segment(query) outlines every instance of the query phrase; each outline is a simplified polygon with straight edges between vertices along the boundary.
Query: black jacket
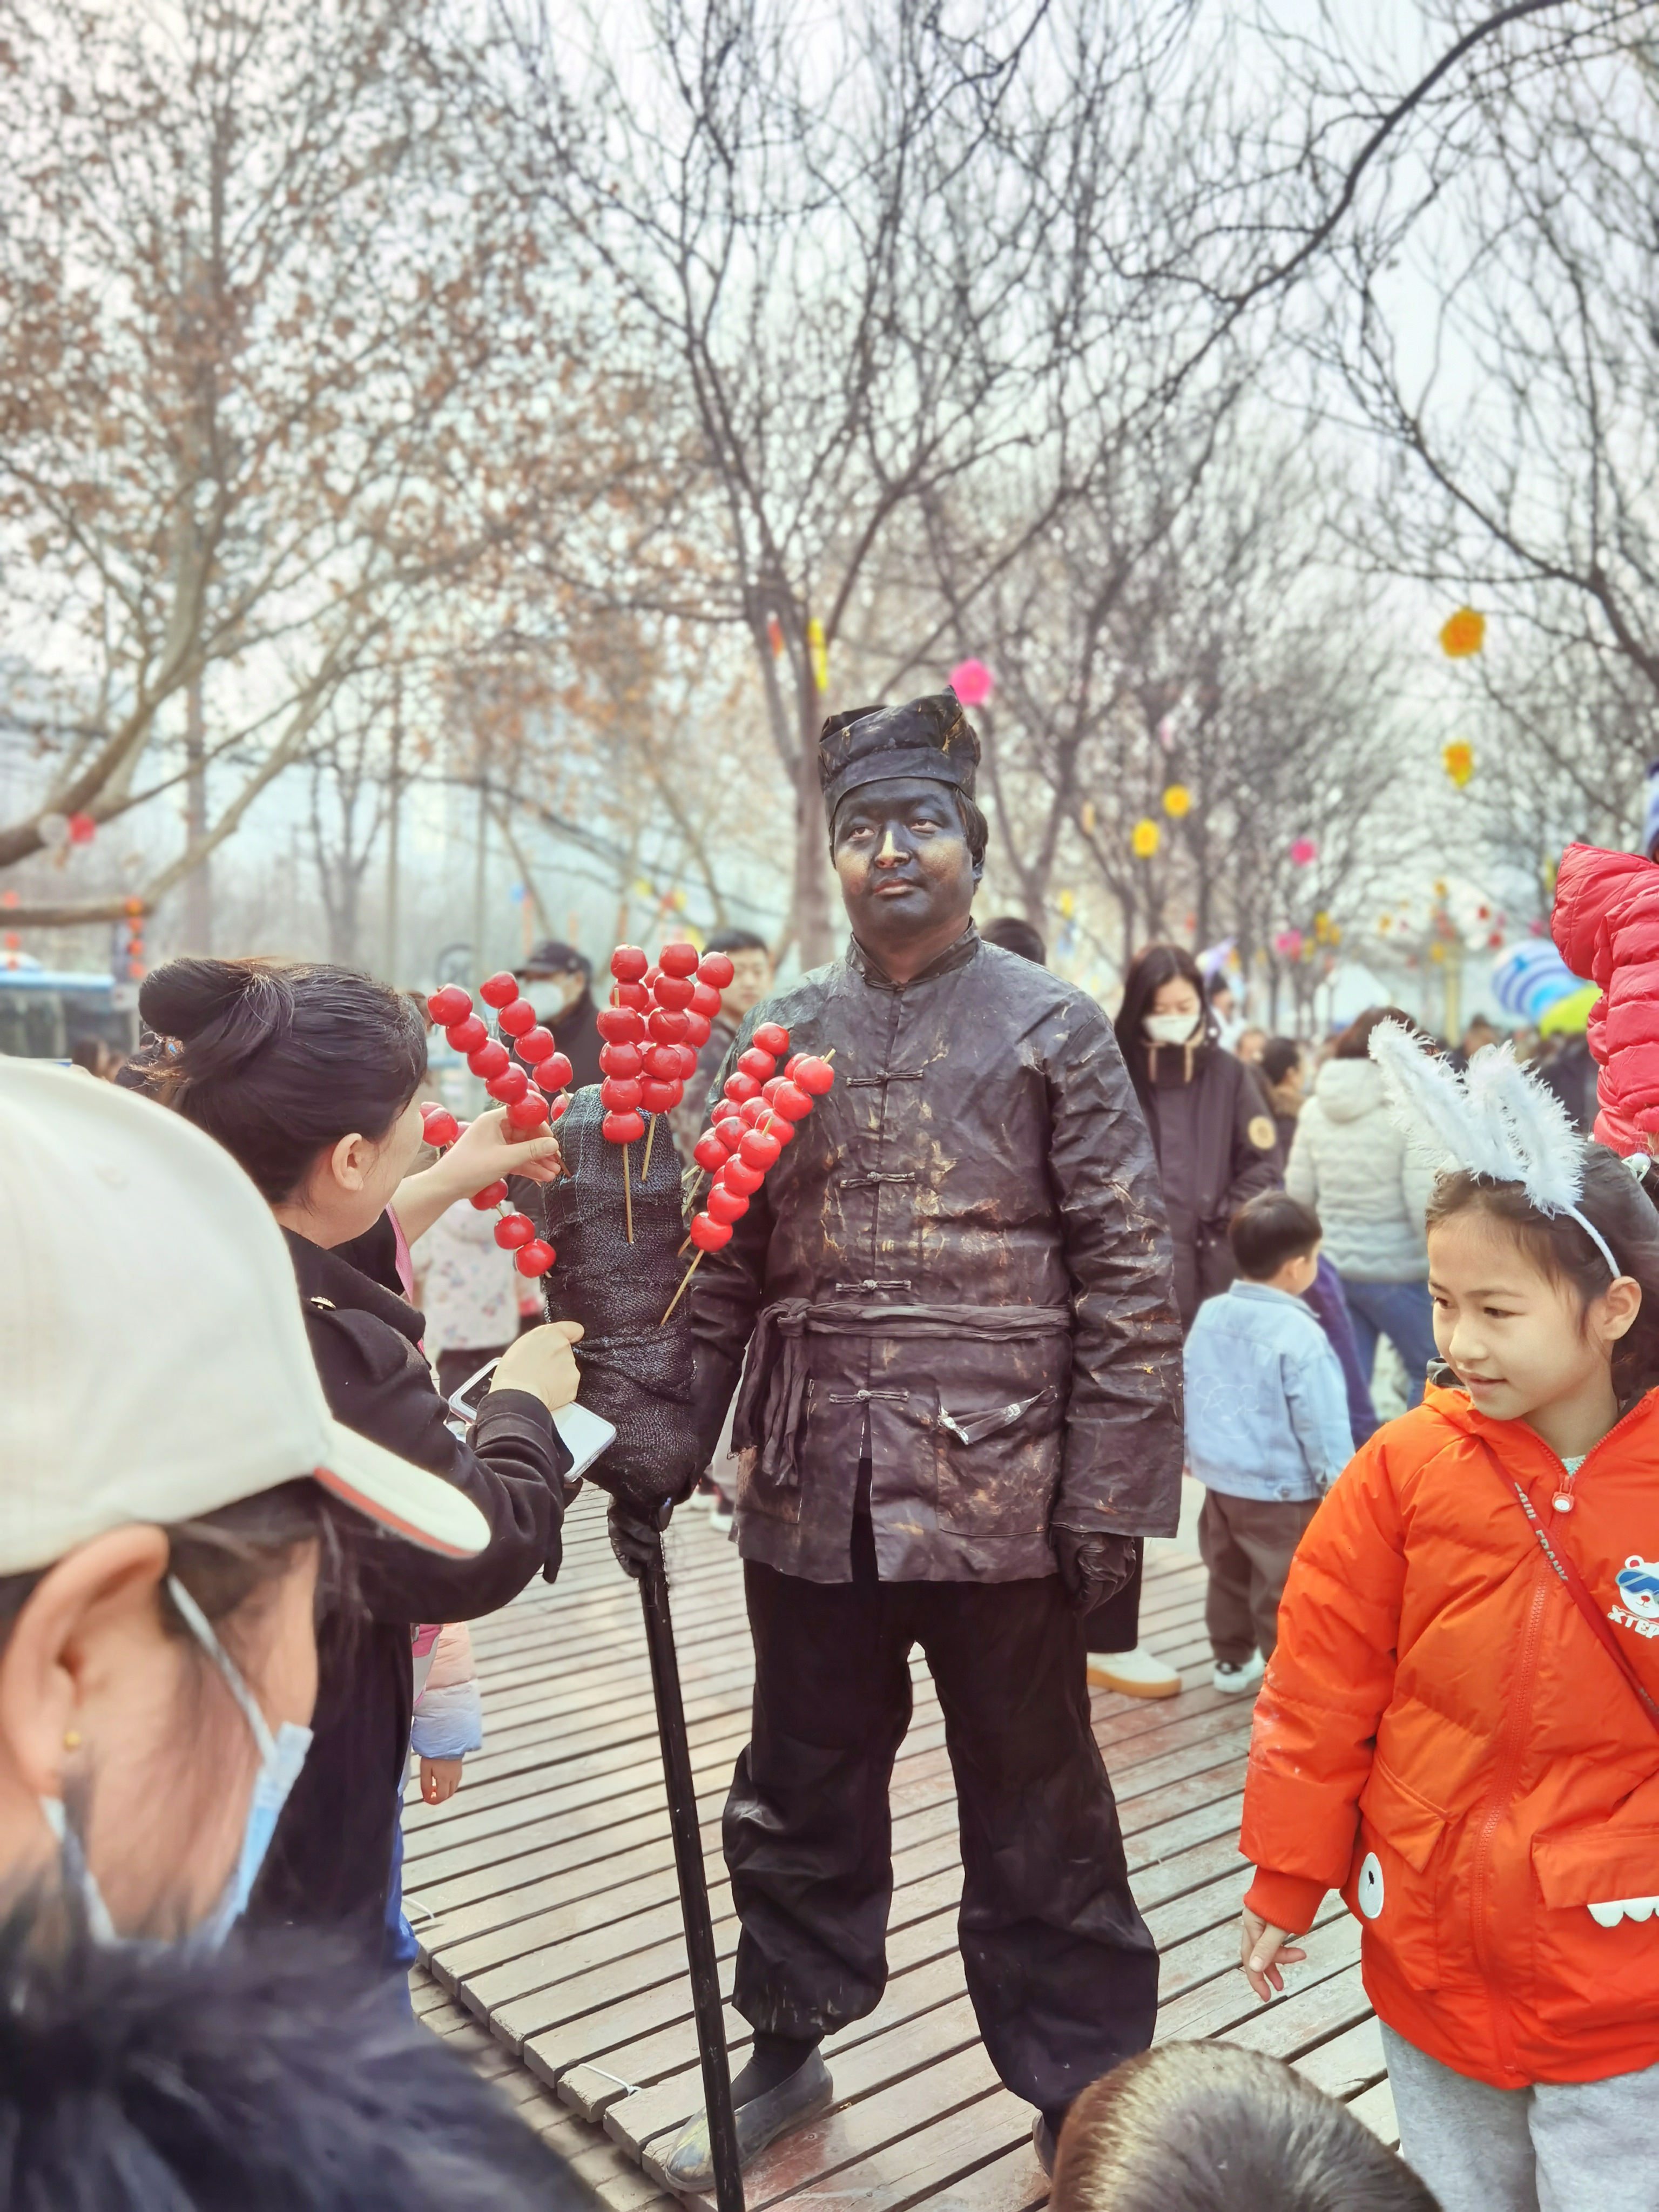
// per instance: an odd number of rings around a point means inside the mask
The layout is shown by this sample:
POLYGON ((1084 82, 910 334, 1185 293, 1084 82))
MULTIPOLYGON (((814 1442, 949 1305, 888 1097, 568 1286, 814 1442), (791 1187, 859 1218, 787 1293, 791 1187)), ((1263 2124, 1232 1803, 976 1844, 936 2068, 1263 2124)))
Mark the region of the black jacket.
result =
POLYGON ((399 1455, 445 1476, 475 1501, 490 1523, 490 1543, 473 1559, 445 1559, 379 1530, 344 1507, 330 1511, 343 1556, 347 1603, 326 1614, 319 1630, 319 1679, 313 1747, 281 1819, 249 1912, 253 1922, 348 1926, 367 1951, 379 1952, 396 1813, 407 1764, 412 1703, 411 1625, 473 1619, 504 1606, 540 1571, 551 1581, 560 1563, 563 1471, 572 1463, 541 1401, 520 1390, 490 1391, 468 1446, 446 1426, 447 1407, 416 1346, 424 1328, 422 1314, 343 1255, 287 1231, 313 1354, 331 1412, 349 1426, 399 1455))
POLYGON ((1225 1290, 1237 1275, 1226 1231, 1232 1214, 1249 1197, 1283 1183, 1283 1166, 1271 1103, 1254 1071, 1212 1041, 1194 1047, 1130 1046, 1127 1063, 1158 1154, 1159 1176, 1174 1245, 1176 1291, 1183 1330, 1189 1328, 1203 1299, 1225 1290))
POLYGON ((835 1053, 836 1083, 781 1154, 723 1251, 702 1263, 690 1294, 698 1350, 697 1415, 712 1449, 745 1345, 762 1316, 733 1433, 741 1446, 750 1402, 760 1443, 739 1483, 737 1530, 742 1555, 813 1581, 847 1581, 859 1462, 867 1443, 877 1560, 886 1580, 1012 1580, 1054 1571, 1049 1521, 1081 1529, 1172 1535, 1177 1522, 1182 1452, 1179 1331, 1171 1293, 1170 1247, 1150 1141, 1109 1024, 1091 998, 1031 963, 981 942, 972 927, 919 977, 896 987, 859 945, 755 1011, 737 1043, 762 1019, 784 1023, 796 1048, 835 1053))
POLYGON ((270 1936, 204 1957, 82 1949, 64 1955, 42 1949, 20 1913, 0 1933, 0 2131, 7 2146, 0 2175, 0 2212, 592 2212, 592 2194, 491 2087, 330 1946, 270 1936))
POLYGON ((569 1088, 575 1089, 601 1082, 602 1075, 599 1057, 601 1042, 597 1028, 597 1010, 590 991, 585 988, 581 994, 555 1022, 552 1031, 557 1049, 570 1060, 573 1072, 569 1088))

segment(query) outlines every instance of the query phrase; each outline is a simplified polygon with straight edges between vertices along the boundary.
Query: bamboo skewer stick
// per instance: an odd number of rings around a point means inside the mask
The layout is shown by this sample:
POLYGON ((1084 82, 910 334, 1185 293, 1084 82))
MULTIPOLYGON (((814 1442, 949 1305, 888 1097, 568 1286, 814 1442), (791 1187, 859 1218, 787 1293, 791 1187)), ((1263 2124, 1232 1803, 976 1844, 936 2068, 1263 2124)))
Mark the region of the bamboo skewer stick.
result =
POLYGON ((653 1144, 659 1115, 647 1115, 647 1132, 641 1170, 641 1181, 642 1186, 648 1176, 653 1144))
POLYGON ((625 1206, 626 1241, 631 1245, 634 1241, 631 1202, 631 1186, 629 1167, 629 1146, 625 1143, 622 1147, 625 1206))
POLYGON ((700 1249, 681 1281, 662 1318, 660 1326, 665 1324, 689 1285, 703 1255, 700 1249))

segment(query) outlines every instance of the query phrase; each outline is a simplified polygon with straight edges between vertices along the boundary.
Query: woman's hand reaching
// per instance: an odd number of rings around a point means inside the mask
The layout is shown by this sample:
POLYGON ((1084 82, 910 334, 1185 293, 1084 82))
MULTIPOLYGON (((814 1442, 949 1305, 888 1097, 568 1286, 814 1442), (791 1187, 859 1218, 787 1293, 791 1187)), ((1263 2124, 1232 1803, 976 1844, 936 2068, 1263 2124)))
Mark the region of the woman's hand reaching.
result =
POLYGON ((453 1205, 503 1176, 516 1175, 538 1183, 551 1182, 564 1172, 557 1139, 546 1129, 530 1139, 520 1139, 507 1123, 505 1107, 482 1113, 432 1166, 404 1178, 392 1203, 406 1240, 412 1245, 453 1205))

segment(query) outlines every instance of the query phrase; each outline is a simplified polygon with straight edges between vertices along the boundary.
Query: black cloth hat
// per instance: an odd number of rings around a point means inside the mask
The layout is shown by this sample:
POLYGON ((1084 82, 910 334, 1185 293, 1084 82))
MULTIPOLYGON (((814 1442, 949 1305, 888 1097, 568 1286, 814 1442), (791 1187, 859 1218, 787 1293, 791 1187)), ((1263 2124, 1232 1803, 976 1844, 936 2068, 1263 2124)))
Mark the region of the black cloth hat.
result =
POLYGON ((561 941, 547 940, 537 945, 515 967, 514 972, 518 975, 554 975, 578 972, 591 979, 592 969, 592 963, 578 949, 561 941))
POLYGON ((882 779, 912 777, 942 781, 973 798, 980 742, 952 689, 900 705, 865 708, 828 719, 819 738, 819 771, 827 813, 832 823, 838 805, 851 790, 882 779))

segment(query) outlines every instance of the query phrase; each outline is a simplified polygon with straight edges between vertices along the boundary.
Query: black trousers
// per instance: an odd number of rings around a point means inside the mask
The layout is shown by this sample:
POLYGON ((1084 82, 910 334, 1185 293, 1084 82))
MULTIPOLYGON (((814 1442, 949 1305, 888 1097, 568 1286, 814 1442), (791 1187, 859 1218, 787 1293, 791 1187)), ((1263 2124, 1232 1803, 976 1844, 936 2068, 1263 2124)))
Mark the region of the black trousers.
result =
POLYGON ((1083 1617, 1084 1644, 1088 1653, 1107 1656, 1131 1651, 1138 1645, 1144 1547, 1137 1541, 1133 1573, 1121 1589, 1083 1617))
POLYGON ((855 1520, 852 1583, 821 1585, 748 1562, 744 1581, 757 1668, 750 1742, 738 1759, 725 1814, 724 1844, 741 1926, 733 2003, 758 2032, 814 2039, 870 2013, 886 1985, 885 1933, 892 1891, 889 1780, 913 1708, 908 1652, 920 1644, 939 1690, 957 1796, 964 1881, 957 1930, 969 1988, 988 2053, 1010 2090, 1050 2111, 1152 2040, 1158 1980, 1156 1948, 1130 1893, 1115 1802, 1089 1721, 1080 1625, 1056 1577, 1001 1583, 879 1582, 868 1520, 855 1520))

